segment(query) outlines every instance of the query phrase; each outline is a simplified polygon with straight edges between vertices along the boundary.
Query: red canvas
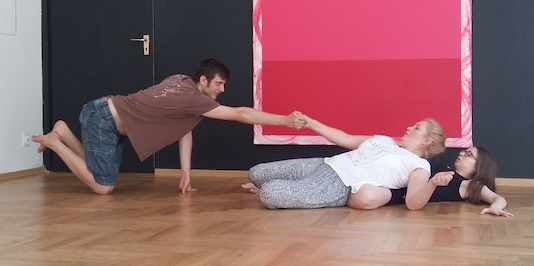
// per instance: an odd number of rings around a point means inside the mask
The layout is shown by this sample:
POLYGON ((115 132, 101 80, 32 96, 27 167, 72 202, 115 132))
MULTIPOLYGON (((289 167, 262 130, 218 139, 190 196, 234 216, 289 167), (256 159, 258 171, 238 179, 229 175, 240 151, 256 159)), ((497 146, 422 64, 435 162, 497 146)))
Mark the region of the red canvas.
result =
MULTIPOLYGON (((399 138, 408 126, 427 117, 435 118, 442 126, 448 138, 447 147, 465 147, 471 145, 470 27, 470 2, 466 0, 444 0, 438 1, 416 0, 338 0, 334 1, 318 0, 255 0, 254 13, 254 27, 255 107, 268 112, 285 113, 298 110, 324 123, 341 129, 352 134, 383 134, 399 138)), ((255 144, 330 144, 310 130, 299 131, 283 127, 265 126, 255 126, 255 144)))

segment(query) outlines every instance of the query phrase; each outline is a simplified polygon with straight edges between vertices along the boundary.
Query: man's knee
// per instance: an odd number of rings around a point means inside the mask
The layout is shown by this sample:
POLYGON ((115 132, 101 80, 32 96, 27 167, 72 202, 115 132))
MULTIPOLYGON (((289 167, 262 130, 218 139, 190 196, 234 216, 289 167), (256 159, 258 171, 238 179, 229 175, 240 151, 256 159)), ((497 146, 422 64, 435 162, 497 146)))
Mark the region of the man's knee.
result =
POLYGON ((105 186, 97 184, 97 185, 92 188, 93 191, 98 194, 102 195, 106 195, 112 192, 114 188, 114 186, 105 186))

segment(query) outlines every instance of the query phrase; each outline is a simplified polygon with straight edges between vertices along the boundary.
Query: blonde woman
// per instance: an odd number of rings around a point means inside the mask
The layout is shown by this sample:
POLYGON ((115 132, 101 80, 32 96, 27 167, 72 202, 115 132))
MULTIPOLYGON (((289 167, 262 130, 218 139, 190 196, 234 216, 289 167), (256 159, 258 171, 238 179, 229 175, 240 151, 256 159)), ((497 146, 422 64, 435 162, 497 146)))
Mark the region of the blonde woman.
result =
MULTIPOLYGON (((406 206, 412 210, 417 210, 424 206, 434 191, 433 185, 429 183, 430 173, 430 163, 425 159, 445 151, 445 137, 442 129, 438 123, 431 119, 425 119, 408 128, 402 137, 400 147, 391 137, 380 135, 369 136, 359 135, 352 135, 326 125, 307 116, 303 115, 306 122, 305 127, 315 131, 336 145, 349 149, 350 151, 331 157, 323 158, 315 158, 295 159, 259 164, 249 169, 249 179, 251 183, 244 184, 243 188, 249 189, 257 194, 260 200, 268 208, 274 209, 283 208, 313 208, 345 206, 351 194, 357 194, 360 188, 366 184, 393 189, 407 187, 406 198, 406 206)), ((452 179, 453 171, 438 173, 437 178, 444 182, 448 179, 452 179)))

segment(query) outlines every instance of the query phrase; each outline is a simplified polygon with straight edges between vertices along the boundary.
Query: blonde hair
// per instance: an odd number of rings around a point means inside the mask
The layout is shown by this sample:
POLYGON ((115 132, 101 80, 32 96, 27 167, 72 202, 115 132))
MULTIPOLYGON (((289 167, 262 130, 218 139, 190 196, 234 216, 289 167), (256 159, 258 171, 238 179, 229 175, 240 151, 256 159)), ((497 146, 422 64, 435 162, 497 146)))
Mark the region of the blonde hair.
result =
POLYGON ((432 141, 425 152, 424 157, 427 159, 445 151, 445 140, 446 138, 442 128, 435 120, 430 118, 427 118, 422 121, 426 121, 428 123, 427 132, 428 136, 432 141))

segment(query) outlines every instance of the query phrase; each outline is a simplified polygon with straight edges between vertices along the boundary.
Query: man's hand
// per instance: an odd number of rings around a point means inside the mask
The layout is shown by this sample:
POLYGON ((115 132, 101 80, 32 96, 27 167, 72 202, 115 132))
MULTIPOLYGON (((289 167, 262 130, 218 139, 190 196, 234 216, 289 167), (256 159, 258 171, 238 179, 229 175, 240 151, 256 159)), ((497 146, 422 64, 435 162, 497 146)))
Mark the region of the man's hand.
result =
POLYGON ((179 190, 180 189, 182 193, 191 192, 197 191, 197 189, 191 187, 190 176, 186 175, 182 175, 179 186, 179 190))
POLYGON ((301 112, 297 111, 295 111, 286 117, 286 121, 287 121, 285 125, 288 127, 297 129, 298 130, 304 127, 306 121, 305 120, 301 112))
POLYGON ((430 182, 436 186, 447 186, 452 179, 454 174, 454 171, 449 171, 445 172, 439 172, 434 175, 430 180, 430 182))

